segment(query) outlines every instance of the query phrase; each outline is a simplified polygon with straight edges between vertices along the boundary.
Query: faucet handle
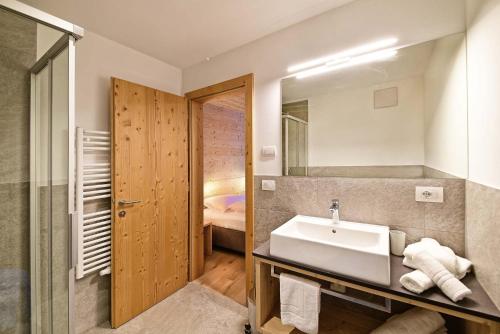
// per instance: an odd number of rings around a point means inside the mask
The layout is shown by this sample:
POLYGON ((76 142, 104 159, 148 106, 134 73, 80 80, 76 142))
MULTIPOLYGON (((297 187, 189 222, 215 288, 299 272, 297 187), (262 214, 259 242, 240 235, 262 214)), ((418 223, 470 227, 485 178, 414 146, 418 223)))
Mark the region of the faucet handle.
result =
POLYGON ((332 199, 332 203, 330 209, 331 210, 335 210, 333 209, 338 210, 340 205, 340 204, 338 199, 332 199))

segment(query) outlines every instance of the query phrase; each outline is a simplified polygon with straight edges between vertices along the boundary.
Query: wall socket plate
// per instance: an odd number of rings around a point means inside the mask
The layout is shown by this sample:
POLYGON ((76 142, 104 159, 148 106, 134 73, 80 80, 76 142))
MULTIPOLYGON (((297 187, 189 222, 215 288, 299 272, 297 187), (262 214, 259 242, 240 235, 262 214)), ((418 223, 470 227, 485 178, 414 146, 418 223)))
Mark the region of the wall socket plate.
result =
POLYGON ((417 186, 415 192, 415 200, 418 202, 423 202, 442 203, 444 200, 444 194, 443 187, 431 187, 417 186))
POLYGON ((267 191, 275 191, 276 189, 276 187, 275 180, 262 180, 262 182, 261 186, 262 190, 267 191))

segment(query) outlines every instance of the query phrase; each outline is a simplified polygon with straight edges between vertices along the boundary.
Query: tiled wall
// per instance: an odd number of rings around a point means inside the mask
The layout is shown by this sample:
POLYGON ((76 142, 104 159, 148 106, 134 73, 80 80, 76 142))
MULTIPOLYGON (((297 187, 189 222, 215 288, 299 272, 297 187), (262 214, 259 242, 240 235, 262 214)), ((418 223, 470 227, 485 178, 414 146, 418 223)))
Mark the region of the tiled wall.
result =
POLYGON ((110 275, 101 276, 97 273, 95 273, 76 281, 75 294, 75 308, 77 311, 75 315, 75 326, 77 334, 83 333, 88 330, 106 322, 110 320, 110 303, 111 305, 110 294, 111 284, 110 275))
POLYGON ((384 225, 407 232, 409 242, 415 241, 424 236, 433 237, 443 244, 452 248, 459 254, 464 254, 465 200, 465 181, 461 179, 411 179, 365 178, 315 177, 277 177, 255 176, 255 242, 257 246, 269 239, 270 232, 297 214, 329 217, 328 209, 332 199, 340 199, 340 217, 344 220, 384 225), (444 203, 424 203, 415 201, 415 186, 444 186, 444 203), (276 192, 261 191, 261 182, 264 178, 276 180, 276 192))
POLYGON ((36 24, 26 19, 0 9, 0 172, 0 311, 0 333, 9 332, 15 328, 16 333, 29 333, 29 184, 29 139, 30 77, 29 68, 34 63, 36 56, 36 24))
POLYGON ((497 263, 500 263, 500 190, 481 185, 467 180, 466 187, 466 256, 473 262, 475 272, 479 280, 494 302, 500 309, 500 268, 497 263))

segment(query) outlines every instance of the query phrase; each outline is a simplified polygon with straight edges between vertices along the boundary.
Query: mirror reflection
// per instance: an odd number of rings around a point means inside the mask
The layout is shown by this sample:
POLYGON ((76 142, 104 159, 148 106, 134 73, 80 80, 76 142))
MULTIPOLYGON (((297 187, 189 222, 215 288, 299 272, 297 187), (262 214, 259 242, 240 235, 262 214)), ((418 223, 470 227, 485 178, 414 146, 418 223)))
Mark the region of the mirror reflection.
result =
POLYGON ((352 61, 340 59, 325 71, 302 72, 282 80, 282 123, 283 175, 305 176, 388 177, 413 178, 467 178, 467 127, 466 52, 465 35, 460 33, 415 45, 392 49, 380 56, 371 54, 365 57, 365 61, 352 61))

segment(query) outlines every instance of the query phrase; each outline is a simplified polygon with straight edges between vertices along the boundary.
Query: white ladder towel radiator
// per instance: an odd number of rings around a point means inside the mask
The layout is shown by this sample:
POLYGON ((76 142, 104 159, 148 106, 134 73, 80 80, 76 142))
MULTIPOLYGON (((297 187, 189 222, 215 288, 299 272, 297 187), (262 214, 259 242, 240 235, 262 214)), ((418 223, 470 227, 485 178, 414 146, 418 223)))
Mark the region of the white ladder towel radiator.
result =
POLYGON ((104 131, 94 131, 77 128, 77 145, 76 149, 77 155, 76 191, 78 219, 77 238, 77 257, 76 278, 80 279, 88 274, 99 270, 101 275, 109 274, 111 263, 111 226, 112 220, 111 201, 111 172, 110 151, 111 147, 110 132, 104 131))

